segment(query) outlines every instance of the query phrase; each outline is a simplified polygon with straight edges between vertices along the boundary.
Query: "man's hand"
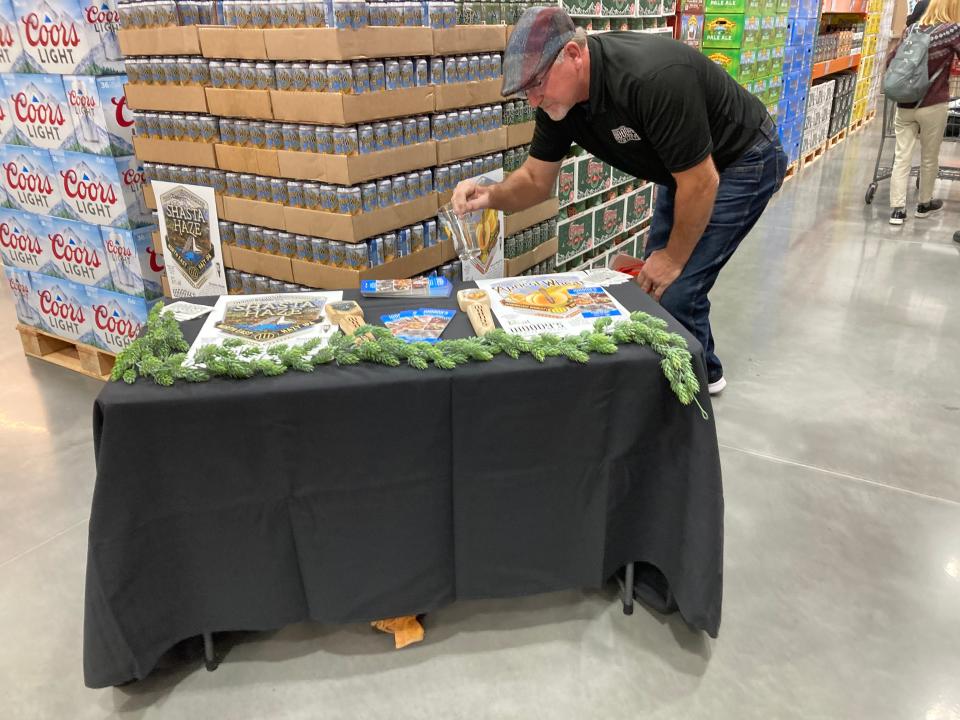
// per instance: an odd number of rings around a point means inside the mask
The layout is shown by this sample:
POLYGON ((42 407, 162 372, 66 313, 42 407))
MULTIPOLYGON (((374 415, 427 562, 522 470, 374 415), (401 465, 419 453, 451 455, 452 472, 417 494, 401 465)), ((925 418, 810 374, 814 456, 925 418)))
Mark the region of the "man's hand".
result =
POLYGON ((666 290, 682 272, 683 266, 671 258, 665 250, 656 250, 646 260, 636 279, 641 288, 655 299, 659 301, 666 290))
POLYGON ((490 185, 482 186, 473 180, 465 180, 458 183, 453 193, 451 200, 454 211, 459 217, 467 213, 490 207, 490 185))

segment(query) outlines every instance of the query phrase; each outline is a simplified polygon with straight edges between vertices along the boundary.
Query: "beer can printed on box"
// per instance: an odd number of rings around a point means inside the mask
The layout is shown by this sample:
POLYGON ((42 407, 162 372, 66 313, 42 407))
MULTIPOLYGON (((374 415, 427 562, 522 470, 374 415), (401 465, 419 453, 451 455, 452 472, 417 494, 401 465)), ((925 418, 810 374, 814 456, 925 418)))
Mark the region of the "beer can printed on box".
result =
POLYGON ((39 220, 40 229, 48 238, 51 250, 53 275, 81 284, 109 289, 114 289, 111 271, 103 244, 100 227, 83 222, 76 222, 54 217, 46 217, 39 220))
POLYGON ((47 215, 56 210, 63 210, 56 169, 47 150, 12 145, 0 146, 0 157, 2 189, 7 197, 8 205, 18 209, 41 215, 47 215))
POLYGON ((85 286, 61 278, 31 273, 32 304, 37 313, 37 327, 42 331, 90 345, 94 344, 91 316, 91 310, 85 286))
POLYGON ((52 250, 48 238, 41 225, 39 217, 27 212, 4 209, 0 211, 0 258, 5 266, 51 275, 55 273, 52 250))
POLYGON ((62 80, 58 75, 4 74, 2 78, 5 99, 15 131, 15 144, 38 148, 53 149, 72 148, 75 143, 73 117, 68 107, 62 80))
POLYGON ((119 15, 113 2, 86 5, 75 0, 15 0, 13 6, 19 32, 27 58, 27 71, 36 73, 105 75, 123 73, 123 57, 118 43, 119 15))
POLYGON ((134 230, 100 227, 105 255, 112 280, 113 289, 117 292, 142 297, 150 300, 161 296, 162 292, 160 279, 164 271, 164 266, 153 247, 151 236, 155 229, 154 225, 134 230))

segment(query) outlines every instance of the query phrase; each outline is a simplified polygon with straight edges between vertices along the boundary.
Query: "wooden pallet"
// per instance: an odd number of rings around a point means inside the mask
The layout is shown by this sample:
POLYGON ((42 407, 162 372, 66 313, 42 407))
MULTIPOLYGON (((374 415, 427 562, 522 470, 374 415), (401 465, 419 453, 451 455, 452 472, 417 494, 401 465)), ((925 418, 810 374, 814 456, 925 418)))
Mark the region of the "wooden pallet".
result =
POLYGON ((827 142, 825 142, 815 148, 802 156, 800 160, 800 170, 812 164, 818 160, 824 155, 827 148, 827 142))
POLYGON ((114 366, 115 356, 98 348, 55 336, 25 325, 16 325, 25 354, 71 370, 78 373, 104 381, 108 379, 114 366))
POLYGON ((863 129, 869 120, 865 116, 851 124, 848 130, 848 134, 852 134, 858 132, 863 129))
POLYGON ((785 173, 783 182, 785 183, 795 177, 798 173, 800 169, 800 161, 798 160, 788 165, 785 173))
POLYGON ((848 129, 844 129, 839 132, 828 140, 828 148, 833 148, 841 142, 846 139, 848 133, 848 129))

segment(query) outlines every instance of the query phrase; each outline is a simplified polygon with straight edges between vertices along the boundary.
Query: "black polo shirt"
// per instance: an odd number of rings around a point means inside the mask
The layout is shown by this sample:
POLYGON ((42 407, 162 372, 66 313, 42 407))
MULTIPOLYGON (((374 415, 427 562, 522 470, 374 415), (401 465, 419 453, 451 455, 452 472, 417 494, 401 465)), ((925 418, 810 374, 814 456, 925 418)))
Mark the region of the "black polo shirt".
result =
POLYGON ((767 112, 762 103, 738 84, 722 68, 691 47, 669 38, 637 32, 611 32, 587 37, 590 61, 590 100, 573 107, 562 121, 556 122, 538 108, 530 156, 550 163, 562 160, 573 141, 606 162, 637 177, 674 187, 672 172, 680 172, 696 165, 711 155, 720 172, 738 158, 755 142, 767 112))

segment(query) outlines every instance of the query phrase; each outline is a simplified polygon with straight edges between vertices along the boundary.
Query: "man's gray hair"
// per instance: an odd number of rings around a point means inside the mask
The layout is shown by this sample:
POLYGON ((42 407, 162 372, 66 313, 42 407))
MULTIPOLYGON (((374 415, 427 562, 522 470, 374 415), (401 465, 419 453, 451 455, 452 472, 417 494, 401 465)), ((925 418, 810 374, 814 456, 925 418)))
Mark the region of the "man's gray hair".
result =
MULTIPOLYGON (((567 42, 575 42, 581 50, 586 47, 587 37, 587 33, 585 29, 578 26, 575 30, 573 37, 567 42)), ((566 54, 561 50, 555 62, 557 64, 561 64, 566 54)))

